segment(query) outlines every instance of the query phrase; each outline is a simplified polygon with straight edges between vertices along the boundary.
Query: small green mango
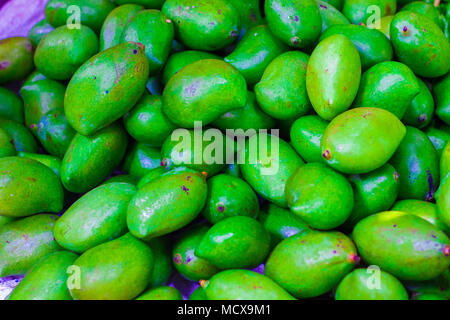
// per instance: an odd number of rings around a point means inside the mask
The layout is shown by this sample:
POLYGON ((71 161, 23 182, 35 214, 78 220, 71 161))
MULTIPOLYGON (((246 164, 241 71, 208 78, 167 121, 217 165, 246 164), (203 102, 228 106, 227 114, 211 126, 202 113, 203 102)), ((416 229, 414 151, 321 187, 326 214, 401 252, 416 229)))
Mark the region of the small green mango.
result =
POLYGON ((50 155, 45 154, 41 154, 24 152, 18 152, 17 156, 25 158, 32 159, 41 163, 48 167, 59 177, 60 177, 60 173, 62 161, 58 158, 50 155))
POLYGON ((223 220, 215 224, 208 230, 195 250, 195 255, 208 261, 218 268, 225 269, 254 268, 261 264, 269 253, 270 247, 270 235, 264 228, 261 223, 256 220, 246 216, 235 216, 223 220))
POLYGON ((412 126, 419 128, 423 128, 427 126, 431 121, 433 117, 434 111, 434 101, 431 93, 427 86, 420 78, 416 78, 419 85, 419 92, 412 100, 410 104, 407 108, 402 120, 404 124, 412 126))
POLYGON ((324 1, 316 0, 316 2, 319 7, 322 23, 322 33, 327 29, 333 25, 346 24, 351 24, 348 20, 334 5, 331 1, 324 1))
POLYGON ((431 19, 438 26, 442 29, 443 28, 442 21, 440 17, 440 13, 438 8, 433 5, 432 3, 428 3, 424 1, 413 1, 402 7, 400 11, 408 11, 418 13, 423 15, 431 19))
MULTIPOLYGON (((370 172, 380 167, 388 161, 397 149, 405 136, 406 132, 406 128, 395 115, 383 109, 375 108, 356 108, 345 112, 333 119, 326 129, 322 138, 321 145, 322 156, 331 167, 345 173, 361 174, 370 172)), ((402 172, 397 168, 398 171, 402 177, 402 172)))
POLYGON ((131 175, 139 178, 143 177, 152 170, 161 166, 161 151, 159 148, 155 148, 151 147, 146 144, 142 143, 134 143, 128 151, 123 165, 123 169, 131 175))
POLYGON ((175 288, 170 286, 163 286, 159 287, 156 287, 149 290, 140 295, 136 300, 183 300, 183 297, 178 289, 175 288))
MULTIPOLYGON (((445 124, 441 125, 440 124, 435 122, 424 130, 424 132, 428 137, 436 150, 438 157, 440 158, 446 144, 450 139, 450 126, 446 125, 445 124)), ((446 176, 444 174, 442 177, 446 176)))
POLYGON ((63 159, 61 169, 61 180, 65 188, 70 191, 76 193, 82 193, 90 190, 97 186, 108 177, 121 161, 125 153, 127 145, 127 136, 121 126, 116 123, 99 131, 91 136, 85 136, 77 133, 71 142, 69 147, 63 159))
POLYGON ((60 251, 47 255, 44 259, 40 261, 26 274, 24 278, 13 291, 8 300, 72 300, 67 285, 68 276, 67 271, 73 263, 78 257, 76 254, 66 251, 60 251))
POLYGON ((436 106, 436 115, 443 121, 448 125, 450 125, 450 90, 447 89, 450 87, 450 72, 446 76, 436 83, 433 87, 433 95, 435 100, 436 106))
POLYGON ((160 167, 155 168, 151 169, 141 178, 140 179, 138 185, 137 183, 137 188, 140 189, 146 184, 156 178, 160 176, 168 171, 165 167, 160 166, 160 167))
POLYGON ((304 234, 298 234, 288 238, 279 243, 272 252, 266 263, 265 270, 265 275, 272 279, 295 297, 300 298, 316 297, 329 291, 337 285, 342 279, 347 274, 353 269, 359 258, 356 254, 356 249, 350 239, 340 232, 323 232, 315 231, 304 234))
POLYGON ((0 117, 10 120, 13 120, 20 123, 24 123, 24 104, 21 98, 17 96, 14 92, 0 86, 0 117))
POLYGON ((144 243, 129 234, 126 234, 118 239, 105 243, 90 249, 81 255, 73 264, 79 278, 79 286, 73 286, 69 282, 68 286, 72 297, 77 300, 129 300, 134 298, 140 294, 148 285, 154 262, 154 258, 151 249, 144 243))
POLYGON ((188 300, 201 300, 203 301, 208 300, 206 296, 205 290, 200 286, 198 288, 193 291, 190 295, 188 300))
POLYGON ((171 122, 179 126, 187 128, 194 128, 194 121, 202 121, 203 127, 216 119, 221 115, 233 109, 245 107, 247 97, 247 90, 244 77, 233 67, 229 64, 220 60, 210 59, 205 59, 190 64, 171 77, 164 90, 162 98, 163 100, 163 111, 171 122))
POLYGON ((342 10, 343 14, 349 19, 352 24, 359 25, 357 24, 369 25, 375 21, 372 21, 374 13, 380 14, 379 18, 389 15, 394 14, 396 11, 397 6, 395 0, 345 0, 342 10), (377 6, 378 10, 374 10, 373 6, 377 6))
POLYGON ((307 115, 299 118, 291 125, 290 133, 291 145, 306 162, 322 162, 323 158, 321 153, 320 144, 324 133, 329 123, 327 121, 316 115, 307 115))
POLYGON ((0 128, 0 158, 6 157, 15 156, 17 152, 15 148, 14 141, 5 129, 0 128))
POLYGON ((402 280, 426 280, 433 279, 449 267, 450 263, 449 253, 450 247, 450 240, 444 233, 427 221, 417 216, 403 212, 395 211, 387 211, 370 216, 360 221, 353 230, 353 238, 361 256, 366 263, 377 266, 402 280))
POLYGON ((33 58, 34 50, 30 41, 24 37, 13 37, 0 40, 0 85, 24 79, 33 70, 34 66, 33 58))
POLYGON ((449 198, 450 190, 450 173, 447 173, 445 177, 444 177, 438 190, 436 196, 437 214, 440 221, 446 225, 448 231, 450 228, 450 196, 449 198))
POLYGON ((256 26, 263 24, 264 20, 261 15, 260 0, 248 0, 244 1, 238 0, 226 0, 226 2, 231 3, 238 13, 240 17, 241 29, 240 38, 250 29, 256 26))
POLYGON ((53 237, 53 230, 55 222, 59 217, 55 215, 45 214, 39 214, 33 216, 10 222, 0 227, 0 277, 23 274, 27 272, 40 260, 49 254, 61 250, 61 248, 56 242, 53 237))
POLYGON ((12 120, 8 120, 0 117, 0 129, 3 129, 11 138, 14 144, 15 149, 18 151, 24 151, 34 153, 38 152, 38 146, 33 136, 29 130, 22 124, 12 120))
POLYGON ((153 254, 154 258, 154 264, 150 278, 149 287, 154 287, 163 285, 167 283, 171 275, 173 269, 172 264, 171 254, 168 241, 164 238, 160 237, 158 238, 154 238, 147 242, 153 254))
POLYGON ((443 179, 450 171, 450 139, 446 144, 442 152, 442 154, 440 160, 440 177, 443 179))
POLYGON ((54 29, 45 18, 35 24, 29 32, 28 34, 28 38, 33 46, 37 47, 42 39, 49 33, 54 30, 54 29))
POLYGON ((116 4, 121 6, 127 4, 136 4, 144 7, 150 9, 160 9, 164 3, 166 1, 164 0, 114 0, 114 1, 116 4))
POLYGON ((18 157, 6 157, 0 159, 1 176, 0 181, 0 215, 11 217, 23 217, 42 212, 58 212, 62 210, 63 204, 63 189, 57 175, 48 167, 34 160, 18 157))

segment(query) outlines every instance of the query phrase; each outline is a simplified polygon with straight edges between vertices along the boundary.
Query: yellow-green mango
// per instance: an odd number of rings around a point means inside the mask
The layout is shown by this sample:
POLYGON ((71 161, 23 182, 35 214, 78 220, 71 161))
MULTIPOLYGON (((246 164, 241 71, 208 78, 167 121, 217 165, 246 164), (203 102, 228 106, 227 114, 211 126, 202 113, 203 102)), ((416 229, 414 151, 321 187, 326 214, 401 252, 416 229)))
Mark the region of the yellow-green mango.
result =
POLYGON ((450 86, 450 71, 446 76, 438 81, 433 87, 433 95, 435 100, 436 106, 436 115, 443 121, 448 125, 450 125, 450 90, 448 89, 450 86))
POLYGON ((20 123, 24 123, 24 104, 21 98, 17 96, 14 92, 0 86, 0 117, 10 120, 13 120, 20 123))
POLYGON ((33 136, 29 130, 22 124, 12 120, 8 120, 0 117, 0 129, 3 129, 11 138, 15 147, 16 151, 23 151, 35 153, 38 151, 38 146, 33 136))
POLYGON ((169 286, 163 286, 159 287, 156 287, 148 290, 139 296, 136 300, 183 300, 183 297, 179 290, 173 287, 169 286))
POLYGON ((159 167, 163 165, 161 158, 161 151, 159 148, 155 148, 143 143, 134 143, 128 151, 123 164, 123 170, 133 176, 141 178, 154 169, 159 167))
POLYGON ((306 162, 322 162, 323 158, 321 152, 320 145, 323 134, 328 126, 329 122, 316 115, 307 115, 299 118, 291 125, 290 133, 291 145, 306 162))
POLYGON ((0 40, 0 85, 24 79, 34 68, 33 56, 34 52, 34 48, 28 39, 23 37, 13 37, 0 40))
POLYGON ((432 94, 425 83, 420 78, 416 77, 416 79, 419 85, 419 93, 413 98, 411 102, 407 108, 402 120, 404 124, 412 126, 419 128, 423 128, 429 125, 433 118, 435 106, 432 94))
POLYGON ((445 177, 444 177, 436 194, 437 213, 440 221, 444 223, 447 228, 450 229, 450 195, 449 197, 450 191, 450 173, 447 173, 445 177))
POLYGON ((28 38, 34 47, 37 47, 42 39, 43 38, 49 33, 54 30, 54 29, 45 18, 35 24, 29 32, 28 34, 28 38))
POLYGON ((380 18, 388 15, 395 14, 397 6, 396 0, 345 0, 342 10, 343 14, 349 19, 352 24, 358 24, 369 25, 372 19, 380 18), (376 6, 378 10, 374 10, 373 6, 376 6), (377 16, 378 13, 381 16, 377 16))

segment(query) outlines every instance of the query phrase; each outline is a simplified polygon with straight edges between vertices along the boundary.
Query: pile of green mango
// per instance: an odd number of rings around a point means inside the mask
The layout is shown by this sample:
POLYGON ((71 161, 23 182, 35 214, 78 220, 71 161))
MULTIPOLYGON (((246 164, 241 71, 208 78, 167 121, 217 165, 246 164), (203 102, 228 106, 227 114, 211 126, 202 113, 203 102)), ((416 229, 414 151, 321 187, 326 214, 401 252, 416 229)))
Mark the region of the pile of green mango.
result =
POLYGON ((0 277, 25 275, 7 299, 14 300, 290 300, 310 298, 345 300, 449 300, 450 292, 450 1, 374 0, 49 0, 45 8, 45 18, 34 26, 27 37, 0 39, 0 277), (191 285, 188 292, 172 282, 178 277, 191 285))

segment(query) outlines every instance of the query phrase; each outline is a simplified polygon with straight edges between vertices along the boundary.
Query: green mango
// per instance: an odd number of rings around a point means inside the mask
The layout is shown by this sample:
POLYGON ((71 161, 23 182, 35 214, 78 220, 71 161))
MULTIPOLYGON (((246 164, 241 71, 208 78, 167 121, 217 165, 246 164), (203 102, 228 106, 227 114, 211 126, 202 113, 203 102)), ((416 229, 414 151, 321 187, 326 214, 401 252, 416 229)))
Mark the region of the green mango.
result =
POLYGON ((294 214, 288 210, 277 206, 272 204, 269 204, 266 210, 268 213, 262 212, 259 217, 260 222, 264 225, 264 227, 269 233, 271 237, 271 248, 274 248, 278 243, 287 238, 299 233, 306 233, 311 231, 307 223, 298 216, 294 214))
POLYGON ((366 269, 357 269, 346 275, 337 288, 335 295, 335 300, 408 300, 408 294, 405 288, 400 281, 390 274, 382 270, 374 268, 368 268, 366 269))
POLYGON ((233 5, 226 0, 166 0, 161 10, 167 16, 174 22, 176 39, 189 48, 197 50, 212 51, 221 49, 234 42, 239 36, 241 27, 240 18, 240 14, 233 5))
POLYGON ((293 120, 309 112, 312 108, 306 90, 306 70, 309 57, 307 54, 297 51, 290 51, 280 55, 271 62, 265 70, 260 82, 257 83, 254 88, 257 101, 263 111, 273 118, 283 120, 293 120))
POLYGON ((160 166, 160 167, 155 168, 148 170, 148 172, 141 178, 140 179, 137 185, 137 188, 140 189, 146 184, 156 178, 160 176, 168 171, 165 167, 160 166))
POLYGON ((112 183, 124 183, 131 184, 135 186, 137 186, 138 182, 139 182, 139 178, 131 175, 124 174, 122 175, 117 175, 106 180, 102 185, 112 183))
POLYGON ((14 141, 5 129, 0 128, 0 158, 6 157, 15 156, 17 152, 15 148, 14 141))
POLYGON ((390 31, 391 41, 395 51, 396 56, 400 62, 402 62, 409 66, 417 75, 430 78, 438 77, 446 74, 450 69, 450 45, 448 40, 438 26, 429 18, 420 14, 407 11, 403 11, 396 14, 391 22, 390 31))
POLYGON ((314 43, 321 32, 322 21, 320 11, 315 0, 290 1, 288 0, 265 0, 264 9, 268 25, 273 34, 280 39, 286 44, 292 47, 299 48, 304 48, 314 43))
POLYGON ((419 281, 433 279, 449 267, 450 263, 449 251, 450 247, 450 240, 444 233, 427 221, 417 216, 403 212, 395 211, 387 211, 370 216, 360 221, 353 230, 353 237, 362 258, 367 264, 376 265, 402 280, 415 280, 419 281))
POLYGON ((442 152, 442 154, 440 160, 440 177, 443 179, 450 171, 450 139, 446 144, 442 152))
POLYGON ((41 163, 48 167, 59 177, 60 177, 60 171, 62 162, 59 158, 49 155, 45 154, 41 154, 24 152, 19 152, 16 156, 25 158, 32 159, 41 163))
POLYGON ((443 28, 442 21, 440 17, 440 14, 439 9, 432 4, 424 1, 413 1, 402 7, 400 11, 408 11, 418 13, 427 17, 432 20, 438 26, 442 29, 443 28))
MULTIPOLYGON (((331 121, 323 135, 321 143, 321 147, 322 155, 326 163, 335 169, 345 173, 360 174, 372 171, 380 167, 388 161, 397 149, 405 136, 406 132, 406 128, 395 115, 383 109, 375 108, 356 108, 345 112, 331 121)), ((402 172, 394 164, 401 176, 402 172)))
POLYGON ((59 245, 73 252, 82 253, 89 249, 101 244, 112 240, 124 235, 127 231, 126 217, 128 205, 132 198, 136 194, 137 190, 135 186, 125 183, 110 183, 98 187, 88 192, 73 204, 55 224, 54 236, 59 245))
POLYGON ((213 177, 207 181, 208 187, 208 195, 205 206, 202 212, 203 216, 211 223, 214 224, 226 218, 234 216, 247 216, 253 218, 257 218, 259 211, 259 204, 258 199, 255 193, 247 183, 241 179, 227 174, 220 174, 213 177))
POLYGON ((250 87, 255 84, 261 79, 266 68, 272 60, 287 50, 287 47, 271 33, 269 27, 265 25, 260 25, 250 29, 243 37, 233 52, 224 58, 224 61, 229 63, 241 72, 250 87))
POLYGON ((139 178, 143 177, 152 170, 161 166, 161 149, 151 147, 143 143, 134 143, 128 151, 123 165, 123 169, 131 175, 139 178))
POLYGON ((433 145, 426 135, 418 129, 413 127, 407 126, 405 136, 392 158, 390 159, 390 163, 396 168, 401 177, 400 182, 399 199, 414 199, 431 201, 439 183, 439 158, 433 145))
POLYGON ((24 37, 13 37, 0 40, 0 85, 24 79, 33 70, 34 66, 33 58, 34 50, 30 41, 24 37))
MULTIPOLYGON (((440 158, 446 144, 450 139, 450 126, 443 124, 445 125, 440 125, 436 123, 432 125, 427 127, 424 131, 424 132, 428 137, 436 150, 438 157, 440 158)), ((444 174, 442 177, 446 176, 444 174)))
POLYGON ((336 25, 329 28, 322 34, 319 40, 320 41, 334 35, 338 34, 346 36, 355 46, 360 56, 361 62, 361 68, 365 70, 381 62, 393 60, 393 49, 388 39, 379 31, 375 29, 369 29, 361 25, 345 24, 336 25))
POLYGON ((5 225, 13 221, 17 220, 17 218, 2 216, 0 214, 0 227, 5 225))
POLYGON ((75 261, 73 265, 75 272, 70 276, 68 281, 71 285, 69 287, 70 293, 73 298, 77 300, 129 300, 134 298, 146 289, 153 266, 154 262, 154 257, 151 250, 146 244, 130 235, 131 234, 127 234, 119 238, 102 244, 90 249, 84 253, 75 261))
POLYGON ((100 32, 102 26, 104 21, 108 15, 116 6, 109 0, 49 0, 45 8, 45 16, 49 23, 55 28, 61 26, 68 24, 66 23, 76 24, 79 16, 80 21, 77 22, 90 28, 96 32, 100 32), (74 10, 73 6, 77 6, 79 10, 74 10), (79 11, 79 15, 78 17, 76 16, 79 11))
POLYGON ((40 260, 49 254, 61 250, 61 248, 56 242, 53 237, 53 228, 58 216, 47 214, 40 214, 10 222, 0 227, 0 277, 23 274, 27 272, 40 260))
POLYGON ((128 140, 126 134, 122 128, 116 123, 99 131, 91 136, 85 136, 77 133, 71 142, 69 147, 63 159, 61 169, 61 180, 65 188, 70 191, 76 193, 81 193, 86 192, 97 186, 108 177, 121 161, 125 153, 128 140))
POLYGON ((437 277, 427 281, 404 281, 404 285, 405 285, 407 289, 413 292, 412 296, 424 294, 437 294, 445 296, 448 299, 450 299, 450 280, 449 276, 450 269, 448 269, 437 277))
POLYGON ((312 53, 307 67, 306 80, 306 86, 309 98, 315 111, 325 120, 329 120, 348 109, 353 101, 357 93, 360 81, 361 73, 361 65, 358 52, 356 48, 348 38, 342 35, 337 34, 326 38, 318 44, 312 53), (335 67, 339 64, 339 68, 335 67))
POLYGON ((295 297, 300 298, 316 297, 329 291, 337 285, 342 279, 347 274, 353 269, 359 258, 356 254, 356 249, 350 239, 340 232, 323 232, 316 231, 303 234, 298 234, 283 240, 272 252, 266 263, 265 270, 265 275, 272 279, 295 297))
POLYGON ((437 210, 438 219, 446 226, 448 231, 450 228, 450 196, 449 198, 450 190, 450 173, 447 173, 443 179, 436 194, 436 198, 437 210))
POLYGON ((323 158, 321 153, 320 144, 324 133, 329 123, 327 121, 316 115, 307 115, 299 118, 291 125, 290 133, 291 145, 306 162, 322 162, 323 158))
POLYGON ((346 17, 331 3, 329 3, 333 1, 324 1, 316 0, 316 2, 319 7, 322 23, 322 33, 331 26, 335 25, 346 24, 351 24, 346 17))
POLYGON ((205 203, 207 195, 207 186, 203 175, 192 170, 173 170, 151 181, 143 186, 129 204, 127 215, 127 222, 128 228, 133 235, 139 238, 148 239, 167 234, 177 230, 185 226, 194 220, 199 214, 205 203))
POLYGON ((379 11, 380 16, 378 18, 390 15, 395 13, 397 7, 396 0, 345 0, 342 10, 343 14, 349 19, 352 24, 357 24, 369 25, 372 19, 377 17, 376 13, 379 11), (376 6, 378 10, 377 11, 373 10, 373 6, 376 6))
POLYGON ((145 48, 145 54, 149 63, 149 69, 150 75, 155 75, 161 70, 169 55, 174 37, 174 28, 171 20, 158 10, 145 10, 138 13, 134 16, 126 27, 122 34, 122 42, 134 42, 143 44, 145 48))
POLYGON ((151 9, 160 9, 164 3, 166 1, 164 0, 114 0, 114 3, 121 6, 121 5, 128 4, 135 4, 140 5, 146 8, 151 9))
POLYGON ((154 287, 163 285, 167 283, 171 275, 173 269, 172 264, 171 254, 169 246, 167 239, 159 237, 160 238, 154 238, 148 241, 147 243, 151 249, 154 257, 154 264, 150 278, 149 287, 154 287))
POLYGON ((436 106, 436 115, 443 121, 448 125, 450 125, 450 90, 448 90, 450 83, 450 71, 446 76, 437 82, 433 87, 433 95, 435 100, 436 106))
POLYGON ((54 29, 45 18, 35 24, 29 32, 28 34, 28 38, 31 43, 34 47, 37 47, 42 39, 49 33, 54 30, 54 29))
POLYGON ((246 216, 234 216, 223 220, 217 223, 210 228, 203 237, 194 252, 196 256, 206 260, 215 266, 222 269, 254 268, 263 263, 270 250, 270 235, 264 228, 261 223, 256 220, 246 216))
POLYGON ((337 10, 342 11, 342 10, 344 3, 345 0, 324 0, 321 2, 327 3, 331 5, 337 9, 337 10))
POLYGON ((98 52, 98 39, 96 34, 89 28, 85 26, 79 26, 81 27, 72 29, 67 26, 61 26, 52 31, 42 39, 37 48, 34 57, 34 61, 37 69, 50 78, 58 80, 69 80, 82 64, 98 52))
POLYGON ((289 178, 286 183, 285 190, 285 195, 287 203, 291 211, 302 219, 311 227, 315 229, 328 230, 333 229, 341 225, 346 221, 353 209, 354 197, 352 187, 344 176, 321 163, 307 163, 296 170, 289 178))
POLYGON ((21 98, 17 96, 14 92, 0 86, 0 117, 10 120, 13 120, 20 123, 24 123, 24 104, 21 98))
POLYGON ((250 29, 256 26, 263 24, 264 20, 261 15, 260 0, 248 0, 244 1, 240 0, 226 0, 226 2, 231 3, 238 13, 240 17, 241 30, 240 37, 241 37, 250 29))
POLYGON ((287 203, 285 197, 285 184, 288 179, 304 162, 289 144, 276 136, 269 135, 265 136, 258 133, 245 143, 245 148, 238 162, 244 179, 260 196, 283 208, 287 208, 287 203))
POLYGON ((136 300, 183 300, 183 297, 178 289, 168 286, 162 286, 160 287, 156 287, 149 290, 140 295, 136 300))
POLYGON ((205 284, 204 292, 206 296, 207 300, 296 300, 276 283, 269 278, 261 274, 248 270, 227 270, 216 274, 205 284))
POLYGON ((346 226, 352 227, 360 220, 368 216, 382 211, 389 210, 394 203, 398 195, 400 186, 400 182, 402 178, 397 172, 393 166, 388 163, 375 170, 365 174, 356 174, 349 176, 349 180, 352 186, 354 193, 354 206, 349 218, 346 222, 346 226))
POLYGON ((142 5, 134 4, 126 4, 118 7, 112 10, 105 19, 100 32, 99 41, 99 53, 105 50, 120 44, 121 43, 122 35, 124 31, 130 22, 135 16, 139 12, 144 9, 142 5))
POLYGON ((0 129, 3 129, 9 136, 13 142, 14 146, 17 151, 24 151, 34 153, 38 152, 38 146, 33 136, 29 130, 22 124, 18 122, 12 120, 8 120, 0 117, 0 129))
POLYGON ((161 147, 165 140, 176 128, 165 115, 162 111, 162 100, 161 96, 145 94, 144 94, 134 108, 124 116, 124 124, 127 131, 134 139, 150 146, 161 147))
POLYGON ((419 128, 423 128, 427 126, 431 121, 433 117, 434 111, 434 101, 431 93, 427 86, 420 78, 416 78, 419 85, 419 93, 414 97, 409 105, 406 109, 406 111, 402 119, 402 122, 407 125, 413 126, 419 128))
POLYGON ((206 296, 205 290, 200 286, 198 288, 193 291, 190 295, 188 300, 208 300, 206 296))
POLYGON ((228 164, 225 168, 222 173, 230 175, 235 177, 243 179, 242 178, 242 176, 240 168, 238 164, 228 164))
POLYGON ((6 157, 0 159, 1 176, 0 181, 0 215, 11 217, 23 217, 42 212, 58 212, 62 210, 63 206, 63 189, 58 177, 51 169, 37 161, 30 159, 18 157, 6 157))
POLYGON ((220 270, 205 259, 198 257, 195 253, 196 248, 198 247, 204 236, 207 232, 209 228, 204 225, 197 225, 186 230, 175 244, 172 253, 172 257, 175 269, 185 278, 192 281, 198 281, 204 279, 208 279, 220 270))
POLYGON ((178 73, 171 77, 165 88, 162 96, 163 106, 163 111, 171 122, 181 127, 194 128, 194 121, 202 121, 203 127, 216 119, 221 115, 233 109, 245 107, 247 97, 247 91, 244 77, 233 67, 229 64, 220 60, 212 59, 207 59, 192 63, 180 70, 178 73))
POLYGON ((40 261, 26 274, 24 278, 13 291, 8 300, 73 300, 66 285, 68 277, 67 270, 78 257, 76 254, 66 251, 60 251, 48 255, 40 261))
POLYGON ((377 30, 381 31, 390 41, 390 26, 392 21, 394 17, 393 15, 388 15, 390 16, 385 16, 380 19, 380 28, 377 30))

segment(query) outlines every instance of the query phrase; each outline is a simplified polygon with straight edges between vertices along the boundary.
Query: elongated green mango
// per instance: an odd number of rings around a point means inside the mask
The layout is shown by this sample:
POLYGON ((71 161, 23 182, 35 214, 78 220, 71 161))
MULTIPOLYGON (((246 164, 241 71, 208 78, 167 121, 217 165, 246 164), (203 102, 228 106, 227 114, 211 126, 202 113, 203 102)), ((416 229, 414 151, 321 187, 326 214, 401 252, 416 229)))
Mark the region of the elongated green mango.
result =
POLYGON ((32 45, 28 39, 23 37, 13 37, 0 40, 0 85, 24 79, 33 70, 34 66, 33 58, 34 50, 32 45))
POLYGON ((54 30, 54 29, 45 18, 35 24, 29 32, 28 34, 28 38, 34 47, 37 47, 42 39, 43 38, 49 33, 54 30))
POLYGON ((413 99, 410 104, 407 108, 402 120, 404 124, 412 126, 419 128, 423 128, 429 125, 433 118, 435 106, 432 94, 425 83, 421 79, 416 77, 416 79, 419 85, 419 92, 413 99))
POLYGON ((24 104, 21 98, 17 96, 14 92, 0 86, 0 117, 10 120, 13 120, 20 123, 24 123, 24 104))
POLYGON ((450 72, 447 75, 433 86, 433 93, 436 105, 436 115, 443 121, 448 125, 450 125, 450 90, 447 89, 450 87, 450 72))
POLYGON ((345 16, 349 19, 351 23, 356 25, 360 24, 367 25, 373 24, 375 19, 379 18, 396 13, 396 0, 345 0, 343 6, 342 11, 345 16))
POLYGON ((316 2, 319 7, 320 12, 322 21, 322 33, 330 27, 334 25, 345 24, 350 24, 349 20, 341 13, 335 5, 332 1, 324 1, 316 0, 316 2))
POLYGON ((316 115, 306 115, 298 119, 292 124, 290 132, 291 145, 306 162, 322 162, 323 158, 321 152, 320 145, 323 134, 328 126, 328 122, 316 115))
POLYGON ((181 294, 179 290, 173 287, 169 286, 162 286, 160 287, 156 287, 149 290, 145 292, 137 298, 135 299, 138 300, 183 300, 182 294, 181 294))

